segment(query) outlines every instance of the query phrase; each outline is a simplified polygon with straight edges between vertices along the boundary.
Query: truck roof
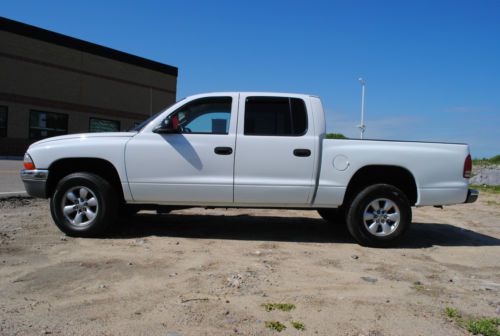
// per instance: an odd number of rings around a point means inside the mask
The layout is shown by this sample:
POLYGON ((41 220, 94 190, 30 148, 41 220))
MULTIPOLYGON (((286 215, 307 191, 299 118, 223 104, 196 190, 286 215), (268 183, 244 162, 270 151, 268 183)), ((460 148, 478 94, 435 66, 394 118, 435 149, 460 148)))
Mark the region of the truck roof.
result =
POLYGON ((282 97, 280 96, 304 97, 312 97, 319 98, 319 96, 310 94, 297 93, 277 92, 255 91, 223 91, 219 92, 207 92, 191 95, 190 96, 216 95, 240 94, 260 96, 275 96, 282 97))

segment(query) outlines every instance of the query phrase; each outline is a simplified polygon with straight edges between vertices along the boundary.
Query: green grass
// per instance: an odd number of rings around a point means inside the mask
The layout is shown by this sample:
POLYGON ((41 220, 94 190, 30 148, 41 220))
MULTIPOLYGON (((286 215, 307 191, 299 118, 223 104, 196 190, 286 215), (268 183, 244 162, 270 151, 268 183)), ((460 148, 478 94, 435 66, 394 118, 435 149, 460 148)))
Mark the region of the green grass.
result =
POLYGON ((483 192, 496 194, 500 194, 500 186, 479 185, 470 185, 471 188, 476 189, 483 192))
POLYGON ((286 326, 280 322, 278 321, 265 321, 265 326, 270 329, 275 331, 280 332, 286 329, 286 326))
POLYGON ((474 165, 489 165, 500 164, 500 155, 496 155, 496 156, 489 158, 485 158, 479 159, 477 158, 472 160, 474 165))
POLYGON ((306 330, 305 329, 305 325, 299 321, 291 321, 292 326, 296 329, 302 331, 306 330))
POLYGON ((493 336, 500 336, 500 318, 462 318, 462 316, 456 308, 446 307, 444 311, 445 315, 456 323, 461 327, 465 329, 469 332, 474 335, 493 336))
POLYGON ((266 311, 279 310, 283 311, 288 312, 296 308, 297 307, 293 304, 285 303, 267 303, 262 305, 265 309, 266 311))

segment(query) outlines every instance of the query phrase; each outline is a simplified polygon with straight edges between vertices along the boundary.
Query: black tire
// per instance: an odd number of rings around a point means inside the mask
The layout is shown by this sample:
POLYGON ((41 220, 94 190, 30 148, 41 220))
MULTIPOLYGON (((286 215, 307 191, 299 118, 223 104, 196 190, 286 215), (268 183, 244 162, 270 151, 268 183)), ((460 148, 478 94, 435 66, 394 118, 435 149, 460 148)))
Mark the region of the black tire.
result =
POLYGON ((346 220, 348 230, 357 242, 364 246, 381 247, 386 247, 395 245, 408 229, 410 227, 412 215, 410 204, 405 194, 397 188, 388 184, 375 184, 364 189, 353 199, 348 208, 346 220), (378 207, 382 208, 386 205, 392 207, 382 214, 377 212, 374 207, 378 207), (365 225, 364 215, 366 210, 368 214, 367 219, 373 215, 378 217, 379 222, 374 219, 367 220, 365 225), (391 219, 400 218, 397 223, 391 219), (399 212, 399 217, 394 214, 399 212), (370 232, 369 228, 376 232, 370 232), (370 205, 375 203, 375 206, 370 205))
POLYGON ((82 237, 97 237, 102 235, 109 229, 116 219, 118 203, 116 192, 110 183, 96 174, 84 172, 79 172, 68 175, 60 180, 50 201, 50 208, 52 217, 59 229, 69 236, 82 237), (69 208, 69 213, 65 214, 63 210, 63 206, 69 208), (90 213, 95 213, 91 219, 90 213), (86 194, 80 190, 87 190, 86 194))

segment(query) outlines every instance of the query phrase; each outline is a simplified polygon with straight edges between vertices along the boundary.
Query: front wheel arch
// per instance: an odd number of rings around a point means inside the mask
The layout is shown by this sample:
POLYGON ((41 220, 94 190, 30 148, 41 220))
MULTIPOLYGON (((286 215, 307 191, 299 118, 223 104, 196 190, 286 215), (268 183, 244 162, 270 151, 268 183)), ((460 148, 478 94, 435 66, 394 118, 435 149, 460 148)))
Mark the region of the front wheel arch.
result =
POLYGON ((46 190, 47 197, 52 197, 59 182, 65 177, 73 173, 84 172, 92 173, 101 177, 109 182, 119 196, 121 202, 124 202, 124 194, 119 173, 115 166, 109 161, 101 158, 89 157, 77 157, 73 158, 65 158, 54 161, 48 168, 49 172, 47 183, 47 192, 46 190))

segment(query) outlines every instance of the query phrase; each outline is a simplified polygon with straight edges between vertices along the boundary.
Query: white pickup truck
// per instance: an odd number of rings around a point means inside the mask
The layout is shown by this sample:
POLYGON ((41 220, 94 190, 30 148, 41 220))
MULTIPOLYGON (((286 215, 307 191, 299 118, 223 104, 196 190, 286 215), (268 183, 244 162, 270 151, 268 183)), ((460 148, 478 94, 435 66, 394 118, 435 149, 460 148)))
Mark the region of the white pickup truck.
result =
POLYGON ((142 209, 156 209, 160 212, 187 207, 231 207, 305 209, 317 210, 324 219, 332 222, 345 223, 353 237, 362 245, 383 246, 395 243, 411 225, 411 206, 436 206, 475 202, 478 192, 467 187, 471 172, 471 159, 468 145, 437 143, 343 139, 325 139, 325 117, 320 99, 313 95, 256 92, 246 93, 221 92, 191 96, 156 114, 129 132, 110 133, 74 134, 49 138, 33 143, 26 153, 21 177, 29 194, 36 197, 50 198, 51 214, 57 226, 68 235, 89 237, 103 234, 119 216, 128 215, 142 209))

